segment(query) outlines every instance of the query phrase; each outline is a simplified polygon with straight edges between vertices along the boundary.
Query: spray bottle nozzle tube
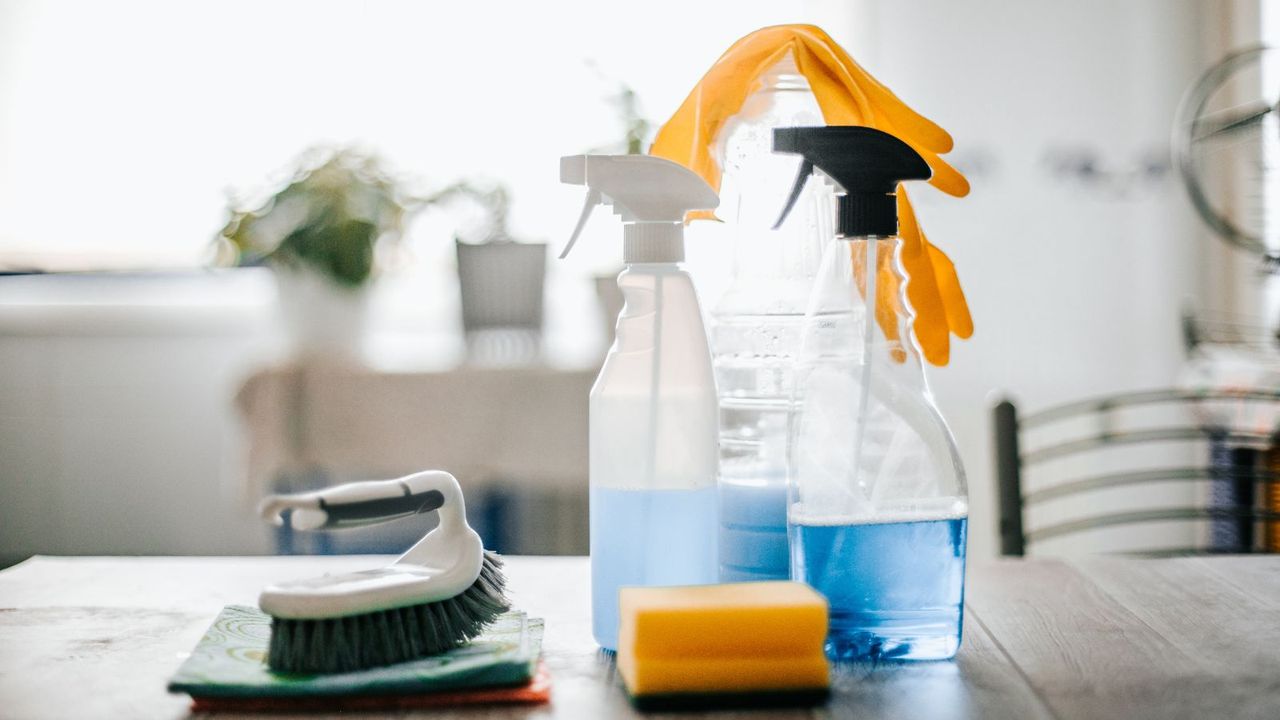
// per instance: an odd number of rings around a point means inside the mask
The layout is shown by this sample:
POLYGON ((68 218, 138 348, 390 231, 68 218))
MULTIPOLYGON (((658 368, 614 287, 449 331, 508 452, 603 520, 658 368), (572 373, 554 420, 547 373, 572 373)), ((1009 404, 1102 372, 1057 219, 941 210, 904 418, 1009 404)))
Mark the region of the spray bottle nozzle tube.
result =
POLYGON ((560 165, 561 182, 587 186, 589 191, 575 228, 560 257, 565 258, 574 246, 595 206, 601 204, 612 205, 624 224, 624 262, 678 262, 683 260, 683 224, 685 216, 689 211, 714 209, 719 203, 716 193, 701 177, 681 165, 658 157, 639 155, 579 155, 562 157, 560 165))
POLYGON ((839 198, 837 233, 844 237, 897 235, 896 189, 899 182, 909 180, 928 180, 931 176, 931 169, 922 156, 903 141, 885 132, 862 126, 780 127, 774 130, 774 152, 802 155, 804 159, 788 200, 775 226, 779 227, 785 220, 815 168, 821 170, 842 187, 846 194, 839 198))

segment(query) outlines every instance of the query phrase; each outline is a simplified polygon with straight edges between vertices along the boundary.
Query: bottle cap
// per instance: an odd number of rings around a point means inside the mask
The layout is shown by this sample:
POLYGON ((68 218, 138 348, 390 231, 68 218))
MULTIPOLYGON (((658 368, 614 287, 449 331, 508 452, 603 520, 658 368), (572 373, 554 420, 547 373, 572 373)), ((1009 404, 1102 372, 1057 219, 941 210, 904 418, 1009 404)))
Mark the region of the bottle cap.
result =
POLYGON ((683 227, 685 215, 692 210, 713 210, 720 203, 716 193, 701 177, 679 164, 657 157, 642 155, 578 155, 562 157, 560 163, 560 178, 563 183, 587 186, 589 190, 586 200, 570 239, 559 257, 563 260, 571 251, 595 206, 601 204, 612 205, 624 224, 624 263, 679 263, 684 260, 683 227))
POLYGON ((845 193, 838 201, 837 235, 846 237, 898 235, 898 222, 895 192, 899 181, 926 180, 931 177, 931 169, 922 156, 903 141, 889 134, 869 127, 853 126, 775 128, 773 148, 775 152, 801 155, 804 159, 786 205, 774 228, 781 226, 798 198, 809 176, 816 167, 842 187, 845 193))

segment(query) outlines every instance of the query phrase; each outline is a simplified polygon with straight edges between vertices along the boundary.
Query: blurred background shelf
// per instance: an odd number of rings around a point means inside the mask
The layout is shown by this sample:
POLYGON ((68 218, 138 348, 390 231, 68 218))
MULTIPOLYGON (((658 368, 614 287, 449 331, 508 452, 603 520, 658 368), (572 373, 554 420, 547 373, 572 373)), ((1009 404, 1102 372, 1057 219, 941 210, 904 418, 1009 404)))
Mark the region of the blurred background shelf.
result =
MULTIPOLYGON (((529 554, 585 554, 587 550, 587 397, 597 371, 527 367, 459 369, 431 373, 383 372, 357 367, 287 366, 253 374, 236 399, 250 435, 248 481, 257 492, 298 491, 351 480, 402 476, 423 468, 448 468, 461 482, 468 501, 468 515, 491 548, 499 552, 529 554)), ((434 518, 417 516, 371 528, 318 537, 278 536, 282 552, 396 552, 415 541, 434 518)))
MULTIPOLYGON (((294 482, 361 477, 390 468, 402 473, 423 468, 425 448, 448 453, 438 461, 459 464, 458 477, 489 490, 531 478, 532 486, 512 488, 510 495, 533 495, 527 505, 552 502, 541 495, 543 483, 585 491, 586 396, 597 369, 600 339, 597 321, 570 337, 553 321, 539 354, 518 366, 469 368, 462 328, 403 310, 377 314, 363 350, 365 369, 304 371, 287 367, 273 278, 264 268, 237 271, 13 276, 0 278, 0 565, 36 554, 265 554, 280 550, 279 538, 253 514, 258 498, 276 478, 294 482), (286 433, 286 423, 324 429, 346 427, 348 442, 286 433), (376 437, 365 391, 388 403, 386 437, 376 437), (314 422, 294 416, 303 397, 322 413, 314 422), (503 441, 489 445, 475 440, 482 431, 503 441), (233 399, 238 395, 250 415, 242 416, 233 399), (457 446, 438 433, 459 432, 457 446)), ((548 553, 585 549, 585 530, 561 532, 552 525, 538 529, 547 543, 530 547, 548 553)), ((391 282, 380 288, 372 304, 413 309, 416 291, 391 282)), ((585 524, 585 509, 568 502, 565 507, 585 524)))

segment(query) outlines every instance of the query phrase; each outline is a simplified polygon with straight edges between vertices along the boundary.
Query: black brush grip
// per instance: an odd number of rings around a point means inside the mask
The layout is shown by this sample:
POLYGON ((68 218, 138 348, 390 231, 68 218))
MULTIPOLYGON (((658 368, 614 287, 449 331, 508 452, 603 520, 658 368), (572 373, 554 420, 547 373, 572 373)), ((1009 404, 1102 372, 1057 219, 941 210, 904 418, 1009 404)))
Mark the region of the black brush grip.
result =
POLYGON ((320 507, 327 513, 327 520, 321 529, 364 526, 436 510, 444 504, 444 496, 439 490, 429 490, 425 492, 351 503, 333 504, 320 500, 320 507))

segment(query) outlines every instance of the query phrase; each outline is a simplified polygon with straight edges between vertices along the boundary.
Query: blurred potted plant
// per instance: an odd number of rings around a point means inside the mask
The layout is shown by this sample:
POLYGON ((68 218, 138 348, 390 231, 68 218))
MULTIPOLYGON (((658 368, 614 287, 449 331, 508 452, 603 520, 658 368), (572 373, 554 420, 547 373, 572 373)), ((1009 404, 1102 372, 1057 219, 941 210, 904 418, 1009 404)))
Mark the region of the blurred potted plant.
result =
POLYGON ((468 357, 470 362, 501 364, 530 362, 540 355, 546 266, 546 244, 515 242, 507 227, 509 196, 505 187, 497 185, 485 190, 463 180, 423 199, 423 203, 433 205, 459 199, 468 200, 482 215, 478 222, 462 223, 454 235, 463 325, 467 337, 468 357))
POLYGON ((365 328, 370 281, 374 273, 377 247, 398 241, 408 215, 419 205, 407 197, 375 156, 352 150, 319 147, 304 152, 290 180, 263 203, 231 203, 229 219, 217 237, 219 261, 224 264, 270 266, 276 275, 282 314, 294 353, 304 356, 344 360, 358 359, 365 328))

